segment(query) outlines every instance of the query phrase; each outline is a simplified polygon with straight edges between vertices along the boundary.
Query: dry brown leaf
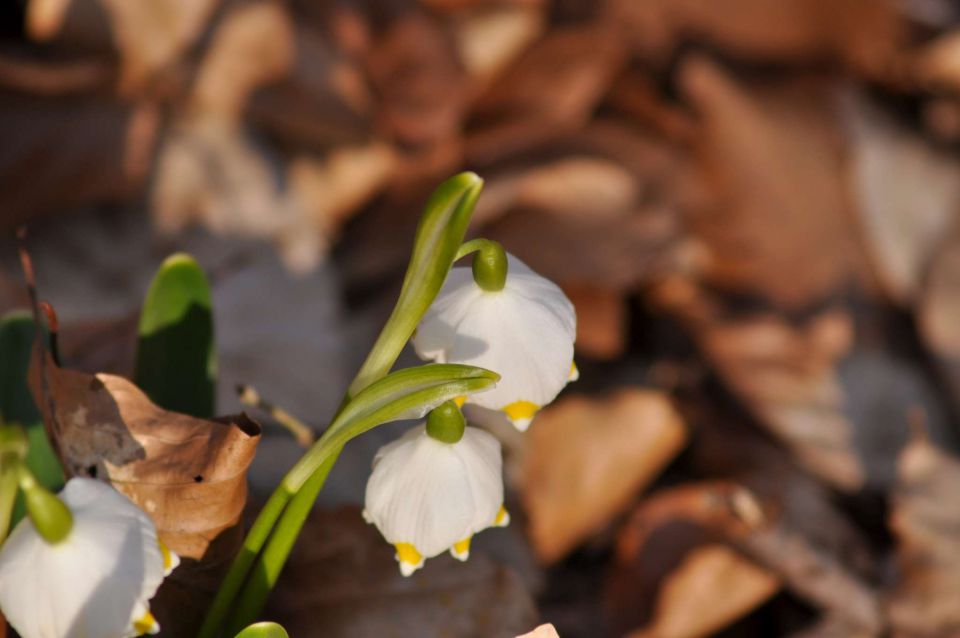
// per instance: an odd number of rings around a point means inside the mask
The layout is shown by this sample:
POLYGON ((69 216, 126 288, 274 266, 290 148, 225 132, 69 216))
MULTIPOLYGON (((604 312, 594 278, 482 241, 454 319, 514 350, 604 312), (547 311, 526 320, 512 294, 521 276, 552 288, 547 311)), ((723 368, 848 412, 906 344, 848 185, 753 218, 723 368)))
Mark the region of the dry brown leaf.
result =
POLYGON ((917 54, 914 63, 914 71, 920 84, 925 88, 939 92, 944 91, 955 93, 960 92, 960 31, 954 30, 941 35, 923 46, 917 54))
POLYGON ((780 581, 774 574, 756 565, 728 547, 721 545, 704 545, 687 554, 682 563, 670 573, 660 590, 655 606, 654 620, 648 626, 629 634, 629 638, 697 638, 709 635, 748 613, 773 596, 781 587, 780 581))
POLYGON ((606 526, 629 502, 632 497, 660 473, 684 446, 687 436, 685 425, 666 396, 660 392, 640 390, 622 390, 608 397, 595 399, 574 396, 565 398, 540 413, 527 435, 527 451, 523 463, 521 494, 529 519, 531 538, 537 555, 545 562, 555 562, 583 540, 606 526))
POLYGON ((152 104, 123 105, 101 97, 86 96, 68 99, 56 96, 41 97, 4 91, 0 96, 0 128, 3 132, 4 143, 0 155, 0 192, 4 193, 2 220, 5 224, 21 223, 30 217, 93 204, 122 202, 133 198, 144 185, 160 127, 160 110, 152 104))
POLYGON ((357 506, 331 511, 314 510, 308 519, 299 543, 295 545, 289 562, 269 602, 265 617, 280 622, 292 636, 335 638, 354 638, 358 636, 416 636, 513 637, 534 625, 537 619, 534 603, 515 572, 474 550, 466 563, 460 563, 446 555, 432 559, 412 578, 403 578, 396 566, 393 548, 384 541, 375 527, 365 524, 357 506))
POLYGON ((155 600, 155 613, 167 631, 174 635, 186 635, 195 630, 243 538, 241 518, 247 495, 246 473, 260 438, 260 427, 244 415, 213 421, 170 412, 156 406, 129 380, 110 374, 89 374, 56 367, 49 357, 42 367, 37 357, 31 367, 30 385, 68 476, 92 476, 110 483, 148 513, 156 524, 161 540, 183 558, 180 567, 165 581, 155 600))
POLYGON ((386 131, 401 143, 412 145, 436 145, 448 138, 457 136, 467 107, 468 91, 468 78, 459 61, 455 41, 439 22, 422 13, 410 12, 391 22, 383 36, 376 42, 367 55, 367 66, 370 80, 381 101, 378 114, 386 131))
POLYGON ((915 434, 914 438, 902 452, 898 464, 898 482, 893 495, 889 525, 898 542, 896 547, 899 575, 888 602, 888 611, 891 624, 897 636, 952 636, 960 632, 960 607, 956 604, 960 593, 960 536, 956 533, 960 522, 960 505, 957 499, 957 487, 960 483, 960 460, 933 446, 924 434, 915 434))
POLYGON ((236 125, 241 121, 244 110, 254 91, 265 85, 279 80, 289 74, 295 59, 294 42, 294 28, 291 17, 282 4, 268 0, 236 4, 218 25, 210 45, 205 51, 189 99, 188 108, 191 118, 201 114, 205 117, 216 117, 222 119, 221 125, 236 125))
POLYGON ((815 302, 860 279, 863 267, 842 175, 842 140, 834 112, 832 85, 816 81, 799 81, 765 92, 739 85, 725 71, 703 58, 694 58, 683 66, 680 80, 683 91, 702 118, 702 129, 696 137, 701 176, 708 188, 703 200, 693 204, 692 229, 711 251, 705 277, 712 283, 760 296, 784 306, 798 308, 815 302))
POLYGON ((628 320, 626 303, 621 294, 590 286, 565 286, 564 291, 573 303, 576 310, 577 323, 576 330, 576 354, 596 359, 614 359, 623 354, 627 345, 627 327, 628 320))
MULTIPOLYGON (((496 121, 508 117, 514 122, 520 121, 527 125, 536 120, 550 128, 571 128, 583 125, 626 61, 626 51, 617 30, 608 25, 597 24, 583 26, 556 28, 534 44, 519 60, 498 79, 478 101, 475 115, 480 120, 496 121)), ((501 130, 509 131, 513 123, 508 123, 501 130)))
POLYGON ((898 125, 860 94, 851 94, 844 104, 845 119, 850 130, 853 189, 858 203, 857 208, 869 253, 886 292, 894 301, 910 307, 915 303, 932 255, 960 211, 960 162, 951 154, 933 147, 914 132, 898 125))
POLYGON ((502 72, 520 53, 543 33, 545 17, 542 6, 537 3, 518 4, 518 5, 487 8, 460 16, 456 23, 455 32, 460 57, 469 74, 482 81, 486 81, 502 72))

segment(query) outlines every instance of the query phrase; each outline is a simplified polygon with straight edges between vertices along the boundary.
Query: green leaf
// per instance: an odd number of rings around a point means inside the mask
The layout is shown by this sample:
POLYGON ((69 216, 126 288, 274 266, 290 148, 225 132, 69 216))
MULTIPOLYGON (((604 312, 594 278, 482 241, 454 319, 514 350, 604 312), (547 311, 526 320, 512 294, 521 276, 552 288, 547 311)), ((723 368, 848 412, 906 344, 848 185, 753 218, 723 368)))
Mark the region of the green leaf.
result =
MULTIPOLYGON (((8 313, 0 319, 0 416, 7 423, 18 423, 26 429, 29 445, 26 461, 27 466, 41 485, 56 493, 63 485, 64 481, 63 471, 47 437, 41 417, 28 387, 27 378, 34 338, 34 323, 30 314, 22 309, 8 313)), ((22 515, 22 508, 18 508, 18 512, 13 515, 17 521, 22 515)))
POLYGON ((139 339, 136 357, 135 382, 153 401, 163 408, 202 418, 214 416, 217 367, 214 340, 211 294, 206 276, 195 260, 187 254, 179 253, 167 258, 160 267, 151 284, 144 303, 139 324, 139 339))
POLYGON ((235 638, 289 638, 288 634, 282 626, 273 622, 260 622, 251 625, 236 634, 235 638))
POLYGON ((373 382, 387 374, 423 316, 438 293, 454 261, 463 239, 483 183, 482 179, 474 173, 465 172, 448 179, 435 190, 428 202, 417 229, 410 261, 404 279, 399 298, 387 322, 348 391, 348 396, 353 396, 373 382))
POLYGON ((381 424, 396 420, 420 418, 435 407, 448 400, 489 389, 500 379, 498 374, 481 368, 458 364, 429 364, 396 371, 373 383, 347 403, 323 435, 289 472, 283 482, 284 488, 295 493, 323 461, 354 437, 381 424))

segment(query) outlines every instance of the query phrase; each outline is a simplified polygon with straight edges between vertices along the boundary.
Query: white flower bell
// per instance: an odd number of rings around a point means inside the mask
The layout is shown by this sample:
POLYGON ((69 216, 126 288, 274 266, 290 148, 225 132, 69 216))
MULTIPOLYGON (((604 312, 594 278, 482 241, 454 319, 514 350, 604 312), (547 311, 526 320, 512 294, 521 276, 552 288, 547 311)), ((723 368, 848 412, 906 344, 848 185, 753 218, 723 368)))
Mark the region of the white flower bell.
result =
POLYGON ((493 436, 476 428, 465 427, 462 415, 451 401, 431 412, 426 425, 413 428, 397 440, 381 448, 374 459, 373 471, 366 488, 364 518, 377 526, 387 541, 395 546, 401 573, 407 577, 423 566, 424 560, 448 551, 459 560, 468 559, 471 536, 489 527, 508 525, 509 517, 504 507, 500 444, 493 436))
POLYGON ((0 607, 10 623, 23 638, 123 638, 159 632, 159 626, 149 610, 148 604, 164 578, 180 561, 159 542, 154 524, 147 514, 120 493, 99 481, 83 478, 72 478, 59 495, 72 514, 72 525, 62 540, 52 543, 42 536, 29 517, 20 522, 0 549, 0 607))
POLYGON ((494 389, 469 397, 467 401, 484 407, 502 411, 521 430, 525 430, 538 410, 552 401, 568 382, 576 379, 578 374, 573 361, 576 320, 573 305, 558 286, 537 274, 515 257, 505 254, 498 244, 487 242, 474 261, 473 268, 452 268, 436 299, 422 320, 413 339, 413 345, 421 358, 438 362, 467 364, 489 369, 501 375, 501 380, 494 389))

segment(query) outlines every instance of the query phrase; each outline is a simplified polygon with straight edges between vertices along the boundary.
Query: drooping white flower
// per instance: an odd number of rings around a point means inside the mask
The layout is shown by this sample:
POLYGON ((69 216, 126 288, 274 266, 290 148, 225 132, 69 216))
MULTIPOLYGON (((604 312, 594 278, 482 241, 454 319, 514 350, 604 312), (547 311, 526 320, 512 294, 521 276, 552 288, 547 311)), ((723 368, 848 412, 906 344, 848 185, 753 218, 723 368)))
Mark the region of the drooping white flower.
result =
POLYGON ((179 562, 177 557, 159 542, 154 524, 149 516, 123 495, 107 485, 92 479, 72 478, 59 495, 73 515, 73 526, 62 541, 52 544, 43 539, 28 517, 20 522, 0 549, 0 607, 10 623, 23 638, 124 638, 159 632, 159 626, 149 610, 149 603, 163 579, 179 562))
POLYGON ((366 488, 364 518, 377 526, 387 541, 395 546, 401 572, 407 577, 423 566, 424 560, 449 550, 456 559, 467 560, 472 535, 489 527, 508 525, 509 517, 504 507, 500 444, 493 436, 477 428, 465 427, 461 440, 454 443, 445 443, 429 436, 422 425, 410 430, 397 440, 381 448, 374 459, 373 471, 366 488))
POLYGON ((578 374, 573 361, 576 320, 573 305, 558 286, 537 274, 515 257, 507 255, 508 269, 503 290, 487 291, 475 282, 471 268, 461 267, 452 269, 435 301, 424 317, 413 339, 413 345, 421 358, 442 363, 462 363, 489 369, 502 376, 494 389, 468 397, 467 402, 502 411, 520 430, 525 430, 538 410, 552 401, 568 382, 577 378, 578 374))

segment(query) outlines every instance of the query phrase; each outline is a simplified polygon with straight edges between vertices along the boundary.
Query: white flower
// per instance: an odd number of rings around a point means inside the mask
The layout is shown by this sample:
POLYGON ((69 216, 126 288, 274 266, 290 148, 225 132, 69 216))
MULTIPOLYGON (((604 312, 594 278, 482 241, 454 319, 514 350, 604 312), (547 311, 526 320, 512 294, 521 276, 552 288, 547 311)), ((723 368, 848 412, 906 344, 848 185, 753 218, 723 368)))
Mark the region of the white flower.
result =
POLYGON ((403 576, 409 576, 422 566, 425 560, 449 550, 456 559, 467 560, 471 536, 489 527, 508 525, 509 517, 503 506, 503 489, 500 444, 493 436, 477 428, 467 427, 458 443, 444 443, 429 436, 422 425, 407 432, 399 439, 381 448, 374 459, 373 471, 366 488, 364 518, 377 526, 387 541, 396 547, 396 555, 403 576))
POLYGON ((462 363, 489 369, 502 376, 494 389, 468 397, 467 402, 502 411, 520 430, 525 430, 538 410, 552 401, 568 382, 577 378, 577 371, 573 363, 576 317, 572 303, 555 284, 538 275, 512 255, 508 255, 508 269, 504 288, 498 291, 485 291, 474 281, 471 268, 460 267, 452 269, 435 301, 424 317, 413 339, 413 345, 421 358, 442 363, 462 363))
POLYGON ((10 623, 23 638, 125 638, 159 631, 159 627, 149 610, 148 603, 164 578, 178 563, 177 557, 159 543, 153 521, 126 497, 107 485, 92 479, 72 478, 59 495, 73 515, 73 527, 62 541, 51 545, 42 538, 28 517, 21 521, 0 549, 0 607, 10 623))

